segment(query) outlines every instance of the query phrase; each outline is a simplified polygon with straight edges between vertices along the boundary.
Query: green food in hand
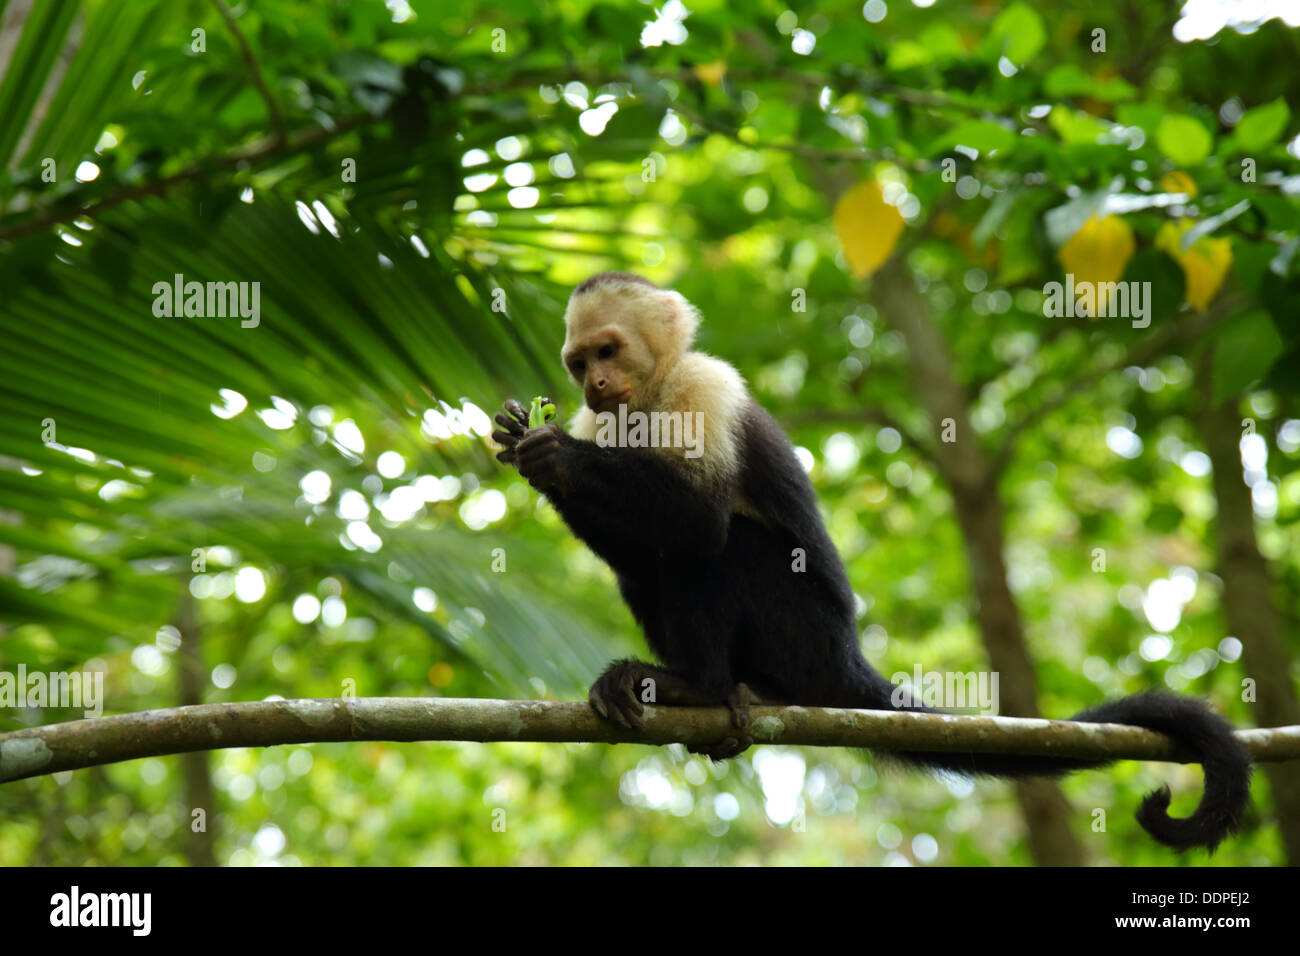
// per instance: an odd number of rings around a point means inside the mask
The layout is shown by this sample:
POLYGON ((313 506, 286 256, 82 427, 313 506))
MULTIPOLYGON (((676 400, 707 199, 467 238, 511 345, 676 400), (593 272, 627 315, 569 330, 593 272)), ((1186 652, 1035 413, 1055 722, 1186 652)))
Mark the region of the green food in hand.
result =
POLYGON ((533 399, 530 407, 528 419, 528 428, 540 427, 555 417, 556 413, 556 407, 553 403, 549 403, 544 397, 538 396, 533 399))

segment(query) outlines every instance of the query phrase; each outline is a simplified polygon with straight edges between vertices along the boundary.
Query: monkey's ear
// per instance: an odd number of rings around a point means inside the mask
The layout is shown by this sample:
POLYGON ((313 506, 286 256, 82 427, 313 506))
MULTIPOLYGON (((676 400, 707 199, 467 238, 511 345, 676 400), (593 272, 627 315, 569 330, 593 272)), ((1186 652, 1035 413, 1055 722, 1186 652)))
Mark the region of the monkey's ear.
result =
POLYGON ((670 309, 669 323, 671 324, 673 338, 681 343, 684 351, 689 349, 693 344, 701 319, 700 313, 696 306, 680 293, 672 290, 666 290, 664 294, 670 309))

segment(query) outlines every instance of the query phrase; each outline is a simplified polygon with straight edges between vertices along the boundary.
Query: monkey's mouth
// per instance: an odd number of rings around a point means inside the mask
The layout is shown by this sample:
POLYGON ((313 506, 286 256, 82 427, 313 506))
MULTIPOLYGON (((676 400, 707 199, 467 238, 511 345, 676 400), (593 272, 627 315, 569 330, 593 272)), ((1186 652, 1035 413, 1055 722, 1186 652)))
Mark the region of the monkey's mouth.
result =
POLYGON ((617 395, 607 397, 588 402, 589 407, 594 411, 613 411, 626 402, 632 395, 634 390, 630 387, 617 395))

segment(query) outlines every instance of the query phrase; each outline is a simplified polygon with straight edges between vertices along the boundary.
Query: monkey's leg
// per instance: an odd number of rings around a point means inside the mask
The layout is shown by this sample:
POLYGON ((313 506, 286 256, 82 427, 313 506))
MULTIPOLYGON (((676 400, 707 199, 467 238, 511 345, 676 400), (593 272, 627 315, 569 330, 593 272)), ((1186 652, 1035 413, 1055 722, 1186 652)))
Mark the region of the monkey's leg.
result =
POLYGON ((740 622, 745 582, 738 576, 717 573, 709 566, 713 562, 684 560, 665 569, 665 584, 674 598, 662 611, 662 624, 650 641, 675 673, 688 675, 691 685, 703 693, 703 705, 727 705, 735 732, 715 742, 688 745, 690 752, 703 754, 720 761, 736 756, 753 744, 747 731, 750 721, 750 705, 761 700, 751 687, 739 679, 734 668, 736 635, 741 631, 740 622))

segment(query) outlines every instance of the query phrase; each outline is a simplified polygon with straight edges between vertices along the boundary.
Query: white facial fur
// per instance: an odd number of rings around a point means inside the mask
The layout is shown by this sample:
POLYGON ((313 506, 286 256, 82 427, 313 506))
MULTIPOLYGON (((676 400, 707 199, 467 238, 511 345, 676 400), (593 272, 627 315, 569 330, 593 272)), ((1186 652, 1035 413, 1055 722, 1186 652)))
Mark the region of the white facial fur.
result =
MULTIPOLYGON (((566 326, 565 355, 614 328, 626 339, 628 374, 636 378, 637 392, 628 409, 704 414, 700 458, 686 458, 679 447, 658 449, 682 464, 693 479, 731 483, 738 471, 740 431, 749 396, 743 379, 731 364, 690 349, 700 320, 698 310, 679 293, 632 282, 604 284, 570 300, 565 317, 566 326)), ((596 411, 584 406, 574 417, 569 428, 574 437, 593 441, 597 431, 596 411)))

